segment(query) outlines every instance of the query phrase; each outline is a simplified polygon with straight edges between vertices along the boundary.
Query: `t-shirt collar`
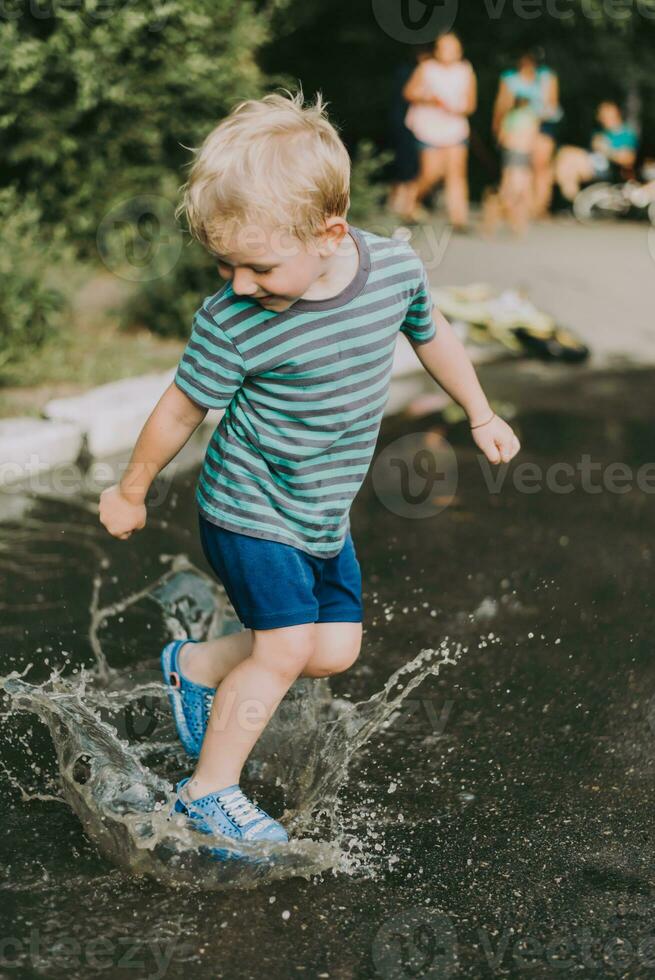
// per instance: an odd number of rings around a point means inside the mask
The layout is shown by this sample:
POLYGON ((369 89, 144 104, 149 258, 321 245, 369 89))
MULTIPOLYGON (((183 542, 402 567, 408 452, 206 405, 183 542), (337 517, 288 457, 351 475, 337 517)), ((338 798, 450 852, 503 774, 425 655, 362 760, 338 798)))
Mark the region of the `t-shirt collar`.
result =
POLYGON ((359 261, 357 272, 349 284, 335 296, 320 300, 298 299, 288 309, 287 313, 319 311, 341 307, 353 300, 365 287, 371 267, 371 259, 369 249, 364 235, 360 229, 348 223, 348 231, 354 240, 358 249, 359 261))

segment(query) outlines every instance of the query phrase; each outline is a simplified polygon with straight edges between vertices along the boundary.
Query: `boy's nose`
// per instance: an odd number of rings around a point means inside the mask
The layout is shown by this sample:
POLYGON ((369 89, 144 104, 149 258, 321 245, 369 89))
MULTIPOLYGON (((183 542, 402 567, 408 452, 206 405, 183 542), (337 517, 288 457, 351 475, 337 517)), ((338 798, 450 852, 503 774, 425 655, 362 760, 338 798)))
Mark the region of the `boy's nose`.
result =
POLYGON ((232 285, 234 293, 241 295, 252 295, 257 291, 257 287, 252 277, 249 277, 247 273, 241 270, 235 270, 233 274, 232 285))

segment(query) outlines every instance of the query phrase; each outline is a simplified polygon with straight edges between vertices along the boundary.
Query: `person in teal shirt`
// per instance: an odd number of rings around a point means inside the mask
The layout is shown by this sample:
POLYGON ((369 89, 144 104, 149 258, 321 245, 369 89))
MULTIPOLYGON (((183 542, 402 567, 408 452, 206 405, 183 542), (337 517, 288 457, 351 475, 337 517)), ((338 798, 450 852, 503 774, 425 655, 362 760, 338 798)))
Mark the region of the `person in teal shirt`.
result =
POLYGON ((621 110, 616 102, 607 100, 599 104, 596 115, 599 126, 592 137, 590 149, 571 146, 561 147, 556 160, 556 179, 563 196, 570 201, 574 199, 583 183, 594 181, 619 181, 630 176, 635 164, 638 147, 638 136, 636 130, 624 120, 621 110))
POLYGON ((551 203, 553 180, 553 160, 556 148, 557 127, 563 115, 559 100, 559 83, 557 74, 552 69, 541 63, 539 55, 533 51, 525 51, 519 56, 516 67, 502 73, 494 108, 492 126, 494 134, 498 139, 506 115, 522 100, 528 104, 539 122, 539 130, 535 139, 531 157, 533 180, 533 194, 532 209, 533 217, 540 218, 547 214, 551 203))

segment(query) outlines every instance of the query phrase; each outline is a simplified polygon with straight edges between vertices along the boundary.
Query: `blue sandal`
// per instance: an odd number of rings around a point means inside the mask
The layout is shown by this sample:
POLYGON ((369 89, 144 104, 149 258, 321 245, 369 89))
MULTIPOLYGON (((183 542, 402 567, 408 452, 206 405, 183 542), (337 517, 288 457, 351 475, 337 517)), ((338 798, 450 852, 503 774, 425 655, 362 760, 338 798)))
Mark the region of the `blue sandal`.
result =
POLYGON ((193 682, 184 676, 179 669, 179 652, 184 644, 198 642, 191 639, 185 639, 170 642, 163 648, 160 658, 161 666, 178 735, 183 746, 188 755, 195 758, 199 755, 207 725, 216 689, 193 682))
MULTIPOLYGON (((284 827, 246 797, 239 785, 235 784, 188 802, 180 798, 180 792, 191 777, 186 777, 176 785, 176 799, 169 813, 169 820, 176 814, 184 814, 194 822, 198 831, 207 834, 219 833, 231 838, 250 842, 255 841, 284 842, 288 841, 288 836, 284 827)), ((240 856, 231 852, 217 848, 208 848, 211 855, 218 859, 240 856)))

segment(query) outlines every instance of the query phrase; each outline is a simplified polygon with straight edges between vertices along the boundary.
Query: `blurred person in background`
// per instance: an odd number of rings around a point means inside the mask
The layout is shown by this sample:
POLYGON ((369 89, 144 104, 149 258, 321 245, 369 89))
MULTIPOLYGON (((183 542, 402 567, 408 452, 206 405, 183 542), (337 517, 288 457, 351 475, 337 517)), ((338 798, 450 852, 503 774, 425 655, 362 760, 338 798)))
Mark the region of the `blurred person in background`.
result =
POLYGON ((488 193, 485 197, 483 211, 483 230, 492 233, 503 218, 516 234, 523 234, 529 225, 533 199, 533 184, 532 161, 535 145, 540 129, 540 121, 527 98, 518 97, 514 106, 503 118, 498 135, 498 140, 502 154, 502 175, 498 193, 488 193))
POLYGON ((469 208, 468 191, 468 147, 470 130, 469 117, 477 107, 477 80, 471 64, 464 59, 461 42, 454 33, 446 33, 436 40, 433 56, 422 61, 416 68, 403 90, 403 95, 410 104, 406 117, 406 125, 418 141, 419 153, 419 175, 409 188, 407 211, 404 216, 409 221, 418 220, 421 214, 419 203, 444 179, 446 206, 449 220, 455 230, 466 231, 468 227, 469 208))
POLYGON ((536 218, 546 217, 550 207, 554 177, 553 160, 555 154, 558 126, 563 114, 559 100, 559 83, 557 75, 552 69, 540 63, 539 55, 533 51, 525 51, 519 56, 516 67, 502 73, 494 108, 492 126, 494 133, 498 139, 505 116, 516 104, 518 99, 526 100, 539 121, 539 131, 535 140, 532 155, 533 187, 532 215, 536 218))
POLYGON ((416 66, 432 56, 434 47, 432 44, 415 46, 413 53, 414 59, 412 63, 405 62, 397 67, 394 74, 391 104, 389 114, 389 131, 395 154, 393 166, 393 180, 387 204, 390 210, 402 216, 411 209, 411 183, 416 179, 419 169, 419 148, 415 136, 408 128, 405 121, 409 105, 403 94, 404 87, 413 73, 416 66))
POLYGON ((638 146, 638 136, 635 128, 625 121, 619 105, 613 101, 607 100, 600 103, 597 109, 596 118, 600 128, 594 132, 589 150, 573 146, 562 147, 556 158, 556 179, 563 196, 569 201, 573 201, 583 183, 595 181, 607 181, 616 182, 633 178, 638 146))

